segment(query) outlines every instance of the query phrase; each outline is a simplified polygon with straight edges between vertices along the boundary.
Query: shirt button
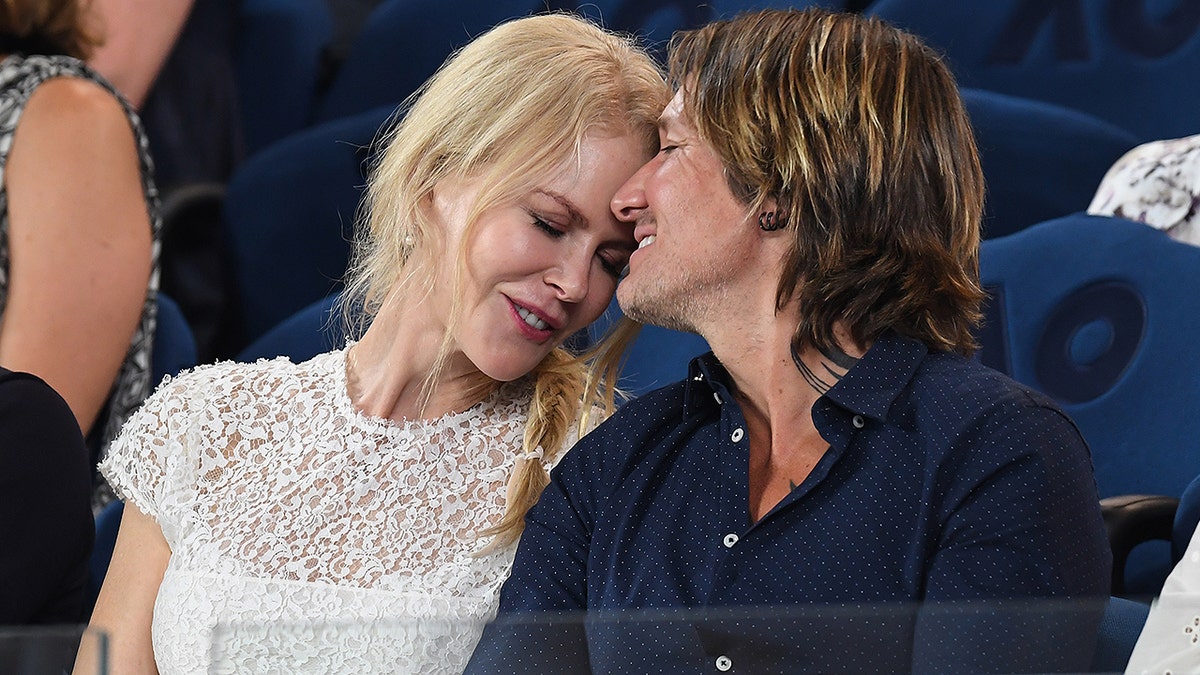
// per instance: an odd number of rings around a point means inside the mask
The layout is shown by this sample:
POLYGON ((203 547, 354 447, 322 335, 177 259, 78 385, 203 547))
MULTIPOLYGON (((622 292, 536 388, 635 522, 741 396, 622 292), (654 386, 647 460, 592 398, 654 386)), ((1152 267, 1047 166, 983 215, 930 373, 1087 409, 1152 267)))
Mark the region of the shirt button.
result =
POLYGON ((718 405, 724 404, 723 403, 722 398, 718 392, 713 392, 714 399, 718 405))
POLYGON ((739 537, 735 533, 731 533, 724 536, 723 543, 726 548, 731 548, 739 541, 739 537))
POLYGON ((703 374, 698 374, 693 377, 694 382, 695 381, 702 381, 703 379, 703 374))
POLYGON ((742 428, 736 428, 731 435, 731 440, 736 443, 740 441, 744 437, 744 432, 742 428))
POLYGON ((865 426, 865 421, 862 415, 854 415, 852 419, 852 424, 855 428, 860 429, 865 426))
POLYGON ((724 655, 720 655, 716 660, 715 665, 718 671, 726 672, 732 669, 732 662, 730 658, 724 655))

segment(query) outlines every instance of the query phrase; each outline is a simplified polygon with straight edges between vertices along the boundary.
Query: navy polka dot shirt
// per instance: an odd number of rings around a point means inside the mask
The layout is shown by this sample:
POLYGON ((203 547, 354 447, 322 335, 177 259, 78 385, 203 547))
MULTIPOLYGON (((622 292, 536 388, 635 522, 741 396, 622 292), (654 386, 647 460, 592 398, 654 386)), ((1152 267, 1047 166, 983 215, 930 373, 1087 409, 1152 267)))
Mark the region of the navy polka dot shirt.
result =
POLYGON ((760 521, 750 521, 746 425, 724 370, 711 353, 692 361, 689 379, 631 401, 566 455, 527 521, 511 576, 502 591, 500 619, 487 629, 468 673, 553 672, 641 673, 660 672, 970 672, 1086 670, 1098 612, 1021 612, 1024 619, 983 611, 963 615, 962 603, 1007 598, 1106 598, 1110 581, 1110 557, 1087 447, 1073 424, 1051 401, 994 371, 956 355, 930 351, 919 342, 888 333, 813 408, 814 422, 830 447, 810 475, 760 521), (587 610, 587 621, 547 620, 547 611, 587 610), (953 613, 913 609, 952 601, 961 603, 953 613))

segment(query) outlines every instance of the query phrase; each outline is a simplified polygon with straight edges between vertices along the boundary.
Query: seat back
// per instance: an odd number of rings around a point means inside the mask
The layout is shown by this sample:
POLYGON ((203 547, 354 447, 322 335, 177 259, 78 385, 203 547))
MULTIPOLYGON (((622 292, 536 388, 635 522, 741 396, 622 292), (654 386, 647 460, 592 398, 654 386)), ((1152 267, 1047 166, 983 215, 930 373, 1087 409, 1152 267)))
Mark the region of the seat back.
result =
POLYGON ((983 361, 1057 400, 1078 425, 1091 448, 1100 497, 1128 494, 1180 495, 1190 479, 1200 473, 1200 455, 1193 440, 1200 436, 1200 377, 1200 354, 1192 346, 1192 332, 1200 315, 1200 249, 1176 242, 1146 225, 1121 219, 1077 214, 1037 225, 1007 237, 984 241, 981 252, 981 279, 991 295, 981 354, 983 361))
POLYGON ((1007 235, 1034 224, 1086 209, 1103 177, 1113 163, 1138 142, 1133 135, 1111 124, 1084 113, 1052 104, 976 89, 962 89, 962 95, 975 133, 987 186, 984 237, 991 238, 1007 235))
MULTIPOLYGON (((644 325, 622 358, 618 385, 621 390, 632 396, 637 396, 686 378, 688 374, 688 364, 695 357, 709 351, 708 343, 698 335, 649 325, 644 325)), ((588 332, 593 342, 601 337, 623 315, 615 297, 604 315, 589 327, 588 332)))
POLYGON ((235 352, 299 310, 337 290, 348 266, 354 222, 365 181, 365 169, 377 131, 392 112, 390 106, 316 127, 285 140, 256 155, 238 169, 227 189, 224 212, 230 267, 237 297, 237 320, 242 324, 242 340, 235 352))
POLYGON ((867 12, 915 32, 946 55, 961 84, 1051 102, 1087 112, 1133 132, 1141 141, 1190 135, 1200 131, 1200 88, 1185 85, 1200 71, 1200 3, 1190 0, 1162 0, 1151 2, 1128 0, 1091 1, 1077 0, 994 0, 987 2, 931 2, 927 0, 877 0, 867 12))
POLYGON ((1174 521, 1172 537, 1172 555, 1175 562, 1179 561, 1188 547, 1200 524, 1200 475, 1196 476, 1180 496, 1180 500, 1174 521))
POLYGON ((575 2, 558 2, 563 9, 569 9, 594 20, 611 29, 638 35, 648 49, 659 57, 665 56, 667 44, 675 31, 694 29, 718 19, 728 19, 741 12, 769 8, 792 8, 799 9, 818 6, 840 11, 856 3, 839 0, 686 0, 579 0, 575 2))
POLYGON ((241 352, 235 360, 242 362, 251 362, 261 359, 270 359, 284 355, 297 364, 319 354, 342 346, 346 339, 342 318, 337 312, 339 295, 331 295, 304 308, 264 334, 241 352))
POLYGON ((151 377, 152 387, 157 385, 167 375, 173 376, 185 369, 197 365, 196 344, 189 326, 181 310, 173 300, 160 291, 157 296, 157 320, 151 356, 151 377))
POLYGON ((326 0, 241 0, 237 14, 234 63, 246 150, 251 153, 304 128, 313 118, 324 55, 333 35, 333 20, 326 0))
POLYGON ((837 0, 762 0, 756 3, 745 0, 718 0, 712 3, 701 0, 465 0, 453 3, 418 0, 385 0, 369 15, 317 109, 316 121, 335 119, 381 105, 396 105, 428 79, 451 53, 492 27, 507 20, 546 11, 570 11, 586 16, 609 28, 639 35, 646 47, 662 56, 673 31, 698 27, 718 17, 729 17, 740 11, 762 7, 800 7, 812 5, 841 8, 846 4, 837 0))
POLYGON ((431 2, 424 0, 384 0, 366 19, 317 109, 316 121, 321 122, 356 114, 380 106, 396 106, 431 76, 451 53, 491 27, 505 20, 530 14, 546 6, 539 0, 464 0, 457 2, 431 2))
POLYGON ((1100 623, 1091 671, 1097 673, 1117 673, 1124 672, 1138 638, 1149 614, 1149 605, 1115 596, 1109 599, 1100 623))

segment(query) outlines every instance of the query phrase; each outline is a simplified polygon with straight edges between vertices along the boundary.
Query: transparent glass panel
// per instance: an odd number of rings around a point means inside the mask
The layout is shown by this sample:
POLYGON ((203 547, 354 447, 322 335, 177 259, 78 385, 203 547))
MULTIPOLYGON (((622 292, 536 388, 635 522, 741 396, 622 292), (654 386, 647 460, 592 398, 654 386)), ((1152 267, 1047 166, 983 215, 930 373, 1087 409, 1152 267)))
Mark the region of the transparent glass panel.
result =
POLYGON ((0 673, 7 675, 59 675, 73 672, 79 675, 108 675, 107 656, 108 648, 107 636, 101 631, 90 629, 83 625, 71 626, 26 627, 0 627, 0 673))

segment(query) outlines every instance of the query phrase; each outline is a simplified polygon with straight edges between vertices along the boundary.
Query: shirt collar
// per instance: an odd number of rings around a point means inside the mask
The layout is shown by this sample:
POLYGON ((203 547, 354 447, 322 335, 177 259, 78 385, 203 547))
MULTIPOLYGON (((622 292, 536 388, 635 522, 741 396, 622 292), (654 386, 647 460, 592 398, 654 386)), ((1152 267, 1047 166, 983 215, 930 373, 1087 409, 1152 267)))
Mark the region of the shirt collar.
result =
POLYGON ((892 331, 887 331, 878 338, 854 367, 826 393, 826 397, 837 405, 854 413, 864 415, 878 421, 884 420, 891 405, 912 379, 917 369, 930 350, 922 341, 900 335, 892 331))
POLYGON ((724 367, 711 351, 690 360, 689 373, 685 386, 683 412, 685 417, 701 412, 711 405, 718 404, 717 398, 722 401, 730 399, 730 378, 724 367))
MULTIPOLYGON (((840 407, 879 421, 884 420, 891 405, 911 380, 921 362, 928 353, 928 349, 923 342, 887 331, 877 339, 860 360, 825 396, 840 407)), ((689 365, 689 375, 685 386, 683 411, 685 417, 702 411, 717 402, 714 393, 722 400, 730 400, 729 374, 711 351, 693 359, 689 365)))

